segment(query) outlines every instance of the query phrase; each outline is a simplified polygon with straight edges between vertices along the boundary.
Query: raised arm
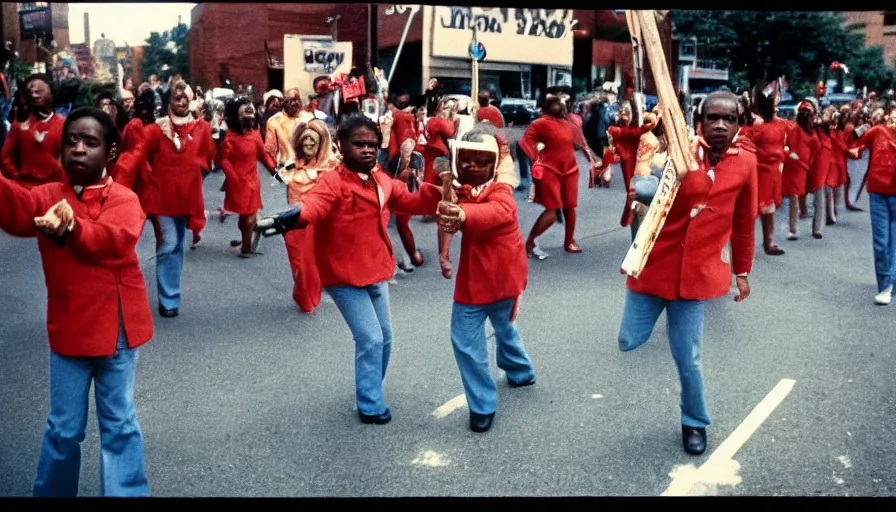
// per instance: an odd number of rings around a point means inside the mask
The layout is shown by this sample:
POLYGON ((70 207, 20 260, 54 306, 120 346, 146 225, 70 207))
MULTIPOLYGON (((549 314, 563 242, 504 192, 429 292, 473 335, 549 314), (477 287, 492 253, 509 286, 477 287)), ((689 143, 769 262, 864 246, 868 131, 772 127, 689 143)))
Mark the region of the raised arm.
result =
POLYGON ((31 191, 4 177, 0 176, 0 217, 0 227, 11 235, 19 237, 36 237, 37 231, 34 218, 42 215, 46 212, 39 211, 38 202, 31 191))

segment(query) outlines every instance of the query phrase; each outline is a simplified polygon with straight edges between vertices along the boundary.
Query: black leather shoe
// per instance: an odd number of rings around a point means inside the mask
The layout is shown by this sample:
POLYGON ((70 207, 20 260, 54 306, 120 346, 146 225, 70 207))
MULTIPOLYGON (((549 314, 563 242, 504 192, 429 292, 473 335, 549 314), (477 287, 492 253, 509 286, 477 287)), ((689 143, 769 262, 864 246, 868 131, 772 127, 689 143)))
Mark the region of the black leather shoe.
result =
POLYGON ((493 413, 487 415, 483 415, 471 412, 470 413, 470 428, 473 432, 482 433, 488 431, 492 424, 495 414, 493 413))
POLYGON ((508 378, 508 385, 514 388, 516 388, 534 385, 536 381, 535 377, 534 377, 528 381, 521 383, 515 383, 511 381, 508 378))
POLYGON ((380 424, 378 425, 386 424, 390 422, 392 418, 390 410, 387 408, 385 412, 379 415, 366 415, 359 412, 360 420, 365 424, 380 424))
POLYGON ((695 428, 682 425, 682 438, 683 446, 686 452, 693 455, 700 455, 704 453, 706 448, 706 428, 695 428))
POLYGON ((178 308, 166 309, 160 305, 159 305, 158 309, 161 316, 167 318, 172 318, 178 316, 178 308))

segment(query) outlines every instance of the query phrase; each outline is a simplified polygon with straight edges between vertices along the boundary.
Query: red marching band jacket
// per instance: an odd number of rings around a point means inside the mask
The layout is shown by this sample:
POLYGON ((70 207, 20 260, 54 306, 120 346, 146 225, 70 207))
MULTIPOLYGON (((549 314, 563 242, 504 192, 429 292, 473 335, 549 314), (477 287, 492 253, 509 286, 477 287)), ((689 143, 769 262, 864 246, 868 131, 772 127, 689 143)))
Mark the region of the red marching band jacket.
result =
POLYGON ((498 182, 487 187, 477 199, 460 199, 459 204, 463 210, 466 218, 462 228, 460 261, 455 284, 454 301, 462 304, 483 305, 517 297, 526 289, 528 274, 528 261, 519 224, 516 203, 510 185, 498 182))
POLYGON ((322 174, 314 187, 303 197, 299 224, 303 225, 314 224, 314 244, 322 286, 350 286, 361 287, 391 279, 395 269, 394 254, 387 228, 390 211, 398 214, 421 215, 434 215, 441 196, 441 188, 431 184, 423 184, 419 192, 410 193, 405 182, 394 179, 378 168, 372 172, 368 181, 363 181, 357 174, 341 166, 334 170, 322 174))
POLYGON ((757 162, 755 147, 749 139, 738 137, 714 167, 698 153, 698 161, 702 163, 700 170, 690 172, 685 176, 644 269, 638 279, 628 277, 627 286, 630 290, 659 297, 668 300, 709 300, 723 296, 730 290, 733 274, 750 273, 755 251, 755 221, 758 215, 757 182, 757 162))
POLYGON ((84 189, 81 199, 70 186, 60 183, 45 184, 29 190, 0 177, 0 227, 17 237, 37 237, 48 294, 47 328, 50 347, 53 352, 65 356, 110 356, 115 354, 121 318, 130 348, 138 347, 150 340, 153 334, 153 326, 146 287, 135 248, 143 230, 146 217, 135 194, 109 177, 102 186, 84 189), (63 198, 69 202, 75 214, 75 228, 60 245, 37 230, 34 218, 42 216, 63 198))

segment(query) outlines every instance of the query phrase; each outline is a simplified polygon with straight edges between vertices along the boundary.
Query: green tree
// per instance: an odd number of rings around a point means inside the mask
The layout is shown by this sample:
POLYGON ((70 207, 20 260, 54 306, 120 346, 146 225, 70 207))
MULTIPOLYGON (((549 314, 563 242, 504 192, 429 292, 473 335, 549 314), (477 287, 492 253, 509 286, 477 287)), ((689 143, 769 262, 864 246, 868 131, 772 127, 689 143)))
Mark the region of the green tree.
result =
POLYGON ((836 12, 736 11, 699 11, 677 10, 672 12, 676 35, 682 38, 694 37, 707 58, 714 59, 729 63, 731 85, 737 88, 749 86, 784 75, 789 83, 791 91, 800 96, 814 94, 816 82, 824 79, 831 63, 837 61, 847 64, 857 87, 868 85, 870 90, 889 84, 892 72, 883 59, 881 49, 864 48, 864 36, 853 26, 844 26, 842 15, 836 12))
POLYGON ((147 40, 142 63, 144 76, 155 74, 163 81, 169 77, 178 74, 189 81, 189 61, 188 38, 189 29, 186 24, 181 23, 170 30, 161 33, 152 32, 147 40))

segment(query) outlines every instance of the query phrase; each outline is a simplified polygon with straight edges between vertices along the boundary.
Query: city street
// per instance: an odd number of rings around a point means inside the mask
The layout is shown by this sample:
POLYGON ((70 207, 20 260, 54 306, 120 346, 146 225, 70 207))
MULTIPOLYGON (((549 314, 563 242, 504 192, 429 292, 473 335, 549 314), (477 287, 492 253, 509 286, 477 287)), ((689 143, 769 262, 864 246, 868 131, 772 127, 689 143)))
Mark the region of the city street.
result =
MULTIPOLYGON (((394 419, 385 426, 360 424, 355 407, 352 334, 327 294, 314 314, 301 314, 291 298, 292 280, 282 237, 263 239, 257 257, 242 260, 228 242, 239 235, 234 216, 219 224, 215 210, 223 201, 221 172, 205 179, 206 209, 212 212, 198 249, 186 248, 180 317, 165 320, 157 314, 153 233, 148 224, 138 246, 155 323, 155 337, 141 349, 136 376, 136 408, 144 437, 150 488, 154 496, 348 496, 658 496, 662 494, 828 496, 880 496, 896 494, 896 349, 896 306, 874 305, 875 284, 867 194, 856 203, 864 212, 840 211, 837 225, 826 226, 821 241, 811 237, 811 219, 801 219, 799 241, 786 241, 786 203, 778 215, 776 242, 788 253, 777 257, 763 253, 758 221, 751 297, 735 304, 734 293, 707 304, 702 364, 711 419, 706 454, 694 458, 681 449, 678 377, 666 336, 665 314, 661 316, 648 344, 624 354, 616 345, 626 286, 618 268, 630 244, 630 229, 618 226, 625 195, 616 165, 611 189, 589 189, 582 173, 576 238, 585 252, 571 255, 562 250, 563 225, 553 226, 539 242, 550 258, 529 261, 529 279, 517 325, 536 370, 537 385, 513 389, 495 367, 500 399, 493 428, 483 435, 470 432, 461 381, 448 336, 454 281, 441 278, 436 251, 436 225, 415 218, 410 225, 427 262, 410 274, 398 275, 390 289, 394 342, 385 391, 394 419)), ((0 233, 0 410, 0 496, 30 496, 49 404, 45 283, 35 239, 15 239, 0 233)), ((86 439, 83 444, 81 496, 98 496, 100 449, 92 397, 86 439)), ((270 177, 262 171, 264 212, 285 208, 285 187, 270 187, 270 177)), ((526 235, 542 209, 517 192, 521 228, 526 235)), ((849 162, 855 188, 868 160, 849 162)), ((453 262, 459 262, 460 235, 453 242, 453 262)), ((517 140, 521 128, 507 130, 517 140)))

